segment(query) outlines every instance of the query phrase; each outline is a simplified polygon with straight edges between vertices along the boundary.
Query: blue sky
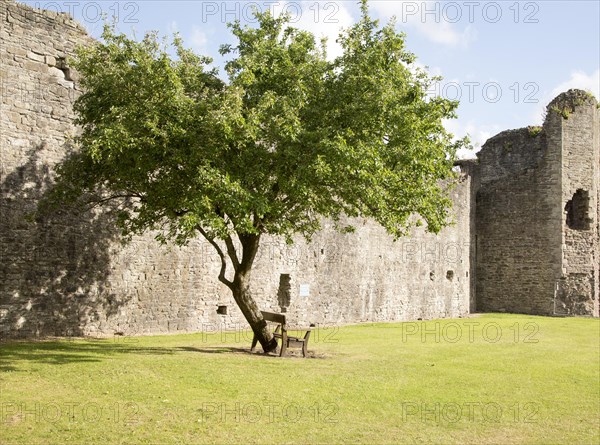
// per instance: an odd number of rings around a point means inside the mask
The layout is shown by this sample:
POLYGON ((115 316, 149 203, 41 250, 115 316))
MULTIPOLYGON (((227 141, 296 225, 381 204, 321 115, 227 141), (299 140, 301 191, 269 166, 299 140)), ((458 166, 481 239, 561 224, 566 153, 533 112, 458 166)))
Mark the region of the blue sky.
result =
MULTIPOLYGON (((488 138, 503 130, 542 123, 545 106, 555 95, 569 88, 582 88, 600 97, 600 1, 590 1, 394 1, 370 1, 372 15, 386 23, 393 16, 397 16, 397 28, 407 34, 407 47, 418 56, 418 63, 429 67, 430 72, 445 78, 431 91, 449 98, 460 98, 459 119, 447 123, 447 128, 457 136, 469 134, 476 148, 488 138)), ((186 43, 200 53, 212 56, 216 65, 222 67, 223 63, 217 52, 220 43, 234 43, 225 23, 237 19, 252 24, 251 5, 279 13, 285 10, 291 14, 294 25, 328 37, 331 58, 339 51, 335 39, 341 27, 348 27, 360 17, 357 1, 120 1, 24 1, 29 5, 61 12, 70 12, 96 37, 101 31, 101 14, 117 15, 119 30, 140 36, 149 30, 157 30, 163 35, 178 31, 186 43)), ((463 157, 473 157, 474 153, 462 153, 463 157)))

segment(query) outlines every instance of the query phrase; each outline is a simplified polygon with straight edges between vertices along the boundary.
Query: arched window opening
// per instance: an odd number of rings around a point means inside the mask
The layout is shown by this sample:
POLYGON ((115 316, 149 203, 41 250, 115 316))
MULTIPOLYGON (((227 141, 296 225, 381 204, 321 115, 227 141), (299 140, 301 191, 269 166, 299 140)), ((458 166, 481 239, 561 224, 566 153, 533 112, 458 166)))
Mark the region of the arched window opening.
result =
POLYGON ((566 215, 566 223, 569 228, 576 230, 590 230, 592 221, 589 215, 589 192, 581 189, 578 189, 571 200, 568 201, 565 207, 566 215))

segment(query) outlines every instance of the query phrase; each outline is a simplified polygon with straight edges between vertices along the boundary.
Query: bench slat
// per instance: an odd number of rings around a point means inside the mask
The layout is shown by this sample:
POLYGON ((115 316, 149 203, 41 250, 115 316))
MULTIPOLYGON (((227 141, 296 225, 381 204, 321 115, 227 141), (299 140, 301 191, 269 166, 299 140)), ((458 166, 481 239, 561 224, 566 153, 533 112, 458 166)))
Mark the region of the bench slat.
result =
POLYGON ((271 313, 272 312, 261 311, 264 319, 267 321, 283 324, 281 325, 285 325, 286 321, 285 319, 285 315, 281 314, 271 313))

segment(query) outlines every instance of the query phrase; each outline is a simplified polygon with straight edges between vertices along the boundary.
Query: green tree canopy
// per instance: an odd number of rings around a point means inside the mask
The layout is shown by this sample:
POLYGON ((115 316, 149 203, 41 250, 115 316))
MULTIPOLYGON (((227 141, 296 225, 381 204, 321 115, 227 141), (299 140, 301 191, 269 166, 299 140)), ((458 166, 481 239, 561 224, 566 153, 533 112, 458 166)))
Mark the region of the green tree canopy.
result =
POLYGON ((220 280, 227 285, 266 352, 276 346, 249 291, 250 274, 262 233, 290 238, 298 232, 308 238, 318 230, 323 217, 339 222, 343 215, 368 217, 378 222, 394 237, 403 236, 415 221, 424 221, 429 231, 438 232, 447 222, 450 203, 447 188, 451 182, 456 151, 465 141, 453 142, 441 120, 455 117, 456 102, 439 97, 428 97, 427 92, 434 79, 414 64, 415 56, 406 49, 403 34, 396 32, 394 22, 382 27, 368 16, 367 3, 362 1, 362 19, 339 36, 344 55, 328 62, 324 42, 317 42, 312 34, 289 26, 289 17, 257 12, 258 26, 252 29, 237 22, 229 25, 238 44, 221 46, 220 54, 231 57, 225 67, 227 80, 223 82, 207 57, 196 55, 176 36, 172 43, 173 51, 152 32, 137 42, 106 25, 102 42, 80 49, 73 64, 80 73, 83 92, 74 105, 81 134, 75 139, 77 150, 59 166, 55 193, 60 201, 94 193, 102 203, 116 198, 124 203, 119 222, 126 236, 156 229, 160 241, 173 240, 179 244, 201 235, 213 245, 221 259, 220 280))

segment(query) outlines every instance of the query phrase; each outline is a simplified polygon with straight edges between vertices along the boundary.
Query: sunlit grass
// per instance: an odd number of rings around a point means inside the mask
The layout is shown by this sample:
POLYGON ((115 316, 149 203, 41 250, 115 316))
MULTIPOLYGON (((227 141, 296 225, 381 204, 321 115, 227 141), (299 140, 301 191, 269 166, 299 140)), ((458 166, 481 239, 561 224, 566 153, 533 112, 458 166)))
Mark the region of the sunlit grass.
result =
POLYGON ((438 443, 598 443, 600 439, 600 360, 599 353, 600 323, 598 319, 552 318, 489 314, 474 318, 408 323, 354 325, 337 329, 318 327, 309 344, 310 358, 297 356, 285 358, 248 353, 251 339, 248 334, 206 334, 89 340, 1 343, 0 390, 0 443, 46 444, 85 443, 438 443))

